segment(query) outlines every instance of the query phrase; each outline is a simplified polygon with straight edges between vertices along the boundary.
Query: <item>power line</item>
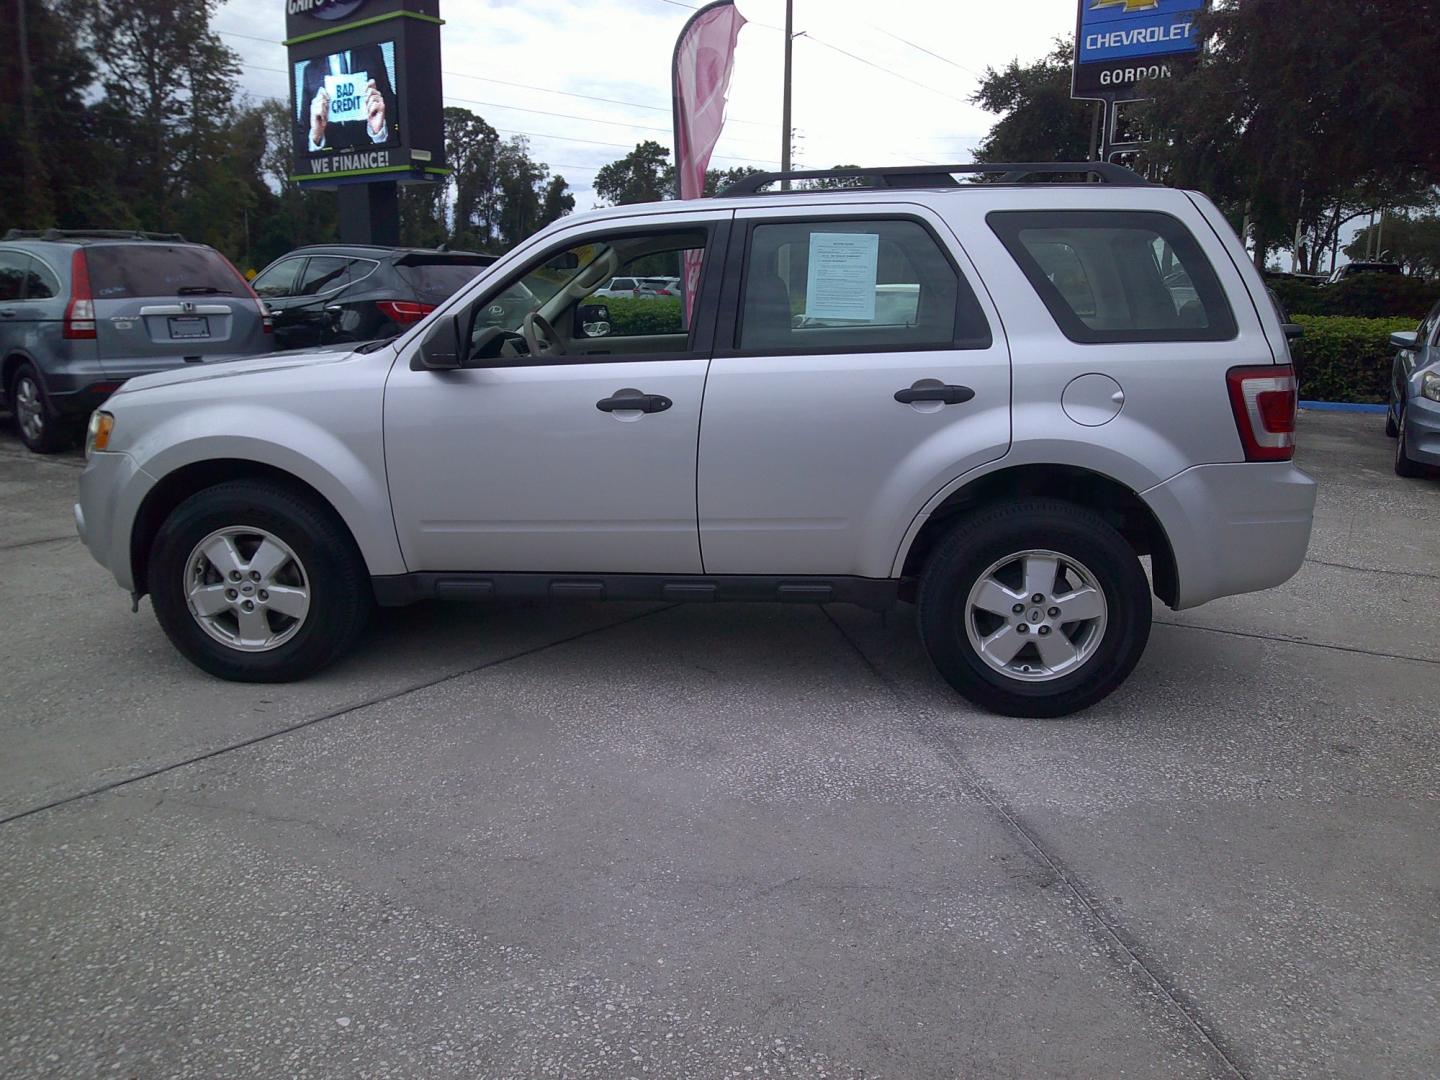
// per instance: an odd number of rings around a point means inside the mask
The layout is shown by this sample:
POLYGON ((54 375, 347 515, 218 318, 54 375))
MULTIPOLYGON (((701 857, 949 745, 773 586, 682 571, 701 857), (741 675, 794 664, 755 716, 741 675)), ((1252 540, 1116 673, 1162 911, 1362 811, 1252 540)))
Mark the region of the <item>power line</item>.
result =
MULTIPOLYGON (((510 81, 442 69, 443 75, 474 80, 527 90, 670 114, 671 106, 656 106, 637 102, 510 81)), ((277 40, 230 31, 221 30, 220 34, 282 47, 283 43, 277 40)), ((771 123, 731 117, 727 117, 728 122, 768 127, 771 123)), ((289 74, 284 70, 246 63, 247 68, 289 74)))
POLYGON ((910 84, 963 104, 969 104, 966 100, 939 89, 917 81, 856 54, 848 51, 816 37, 812 34, 807 33, 802 36, 797 35, 800 39, 809 41, 910 84))
POLYGON ((984 76, 979 72, 900 36, 877 25, 870 23, 873 28, 899 42, 942 62, 980 78, 984 76))

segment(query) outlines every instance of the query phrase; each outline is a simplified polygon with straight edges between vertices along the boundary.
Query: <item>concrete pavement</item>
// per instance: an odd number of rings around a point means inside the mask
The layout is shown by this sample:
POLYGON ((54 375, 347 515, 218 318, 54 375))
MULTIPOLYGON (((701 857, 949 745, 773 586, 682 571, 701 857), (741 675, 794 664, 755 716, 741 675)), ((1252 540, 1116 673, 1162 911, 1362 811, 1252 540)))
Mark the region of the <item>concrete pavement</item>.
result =
POLYGON ((1394 479, 1378 417, 1305 414, 1299 461, 1323 482, 1311 561, 1285 588, 1174 614, 1161 606, 1147 656, 1122 691, 1077 719, 1023 722, 972 711, 932 674, 904 607, 884 620, 858 609, 767 606, 424 607, 388 613, 359 654, 303 685, 243 688, 207 679, 172 652, 144 603, 138 616, 70 533, 76 460, 37 460, 0 435, 0 620, 8 630, 0 716, 0 1074, 28 1076, 367 1076, 1426 1077, 1440 1058, 1440 840, 1440 482, 1394 479))

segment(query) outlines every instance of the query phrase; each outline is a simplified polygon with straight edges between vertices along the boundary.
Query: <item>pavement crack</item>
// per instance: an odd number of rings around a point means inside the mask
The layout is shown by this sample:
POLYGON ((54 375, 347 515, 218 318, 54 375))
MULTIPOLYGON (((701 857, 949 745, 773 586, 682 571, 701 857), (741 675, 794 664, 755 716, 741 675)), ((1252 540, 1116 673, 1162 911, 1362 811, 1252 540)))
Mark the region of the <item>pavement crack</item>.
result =
POLYGON ((1099 900, 1097 894, 1051 850, 1013 808, 979 776, 937 716, 877 666, 826 607, 822 606, 824 615, 877 681, 892 693, 919 734, 949 760, 964 789, 991 812, 1010 831, 1020 838, 1027 852, 1054 874, 1055 882, 1079 904, 1095 932, 1124 960, 1126 972, 1148 991, 1161 997, 1180 1017, 1186 1028, 1196 1035, 1230 1076, 1250 1080, 1228 1041, 1206 1024, 1197 1005, 1155 961, 1146 959, 1144 947, 1099 900))
POLYGON ((1344 569, 1360 572, 1393 576, 1412 577, 1433 580, 1440 580, 1440 574, 1414 570, 1400 570, 1362 566, 1351 564, 1316 559, 1306 558, 1305 563, 1313 565, 1344 569))
POLYGON ((1153 625, 1199 631, 1258 640, 1268 641, 1375 657, 1436 665, 1440 665, 1440 659, 1364 649, 1356 647, 1313 641, 1281 635, 1274 635, 1156 619, 1153 625))
POLYGON ((41 538, 9 544, 0 545, 0 551, 11 551, 36 546, 67 541, 78 541, 79 537, 74 533, 65 535, 41 538))
POLYGON ((504 656, 365 699, 275 730, 204 751, 184 759, 113 780, 0 818, 1 827, 43 812, 106 793, 192 765, 278 738, 332 720, 407 696, 459 678, 492 668, 668 611, 677 605, 670 604, 585 630, 504 656))

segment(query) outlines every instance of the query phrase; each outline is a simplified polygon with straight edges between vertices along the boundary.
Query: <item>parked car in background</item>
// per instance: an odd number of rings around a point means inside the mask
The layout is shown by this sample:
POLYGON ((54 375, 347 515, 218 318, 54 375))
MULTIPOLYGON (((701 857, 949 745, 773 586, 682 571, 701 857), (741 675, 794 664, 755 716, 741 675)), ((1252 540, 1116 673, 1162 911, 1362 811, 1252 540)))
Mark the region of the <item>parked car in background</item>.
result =
POLYGON ((1401 477, 1417 477, 1425 474, 1429 467, 1440 467, 1440 302, 1437 302, 1416 330, 1393 333, 1389 339, 1397 350, 1393 363, 1390 395, 1386 421, 1386 434, 1396 439, 1394 470, 1401 477))
POLYGON ((639 296, 641 278, 635 277, 613 277, 603 287, 593 291, 592 296, 609 299, 618 298, 635 298, 639 296))
POLYGON ((42 231, 10 230, 0 242, 0 385, 27 447, 38 452, 51 453, 76 441, 91 412, 128 378, 215 359, 264 353, 274 348, 269 318, 244 277, 217 251, 174 234, 49 229, 42 231))
POLYGON ((1348 278, 1364 274, 1379 274, 1399 276, 1403 275, 1403 269, 1398 263, 1366 261, 1352 261, 1352 262, 1336 267, 1327 280, 1329 284, 1337 283, 1348 278))
POLYGON ((678 298, 681 293, 679 277, 662 276, 642 278, 640 284, 638 292, 640 298, 678 298))
POLYGON ((393 337, 418 321, 496 260, 496 256, 470 252, 357 245, 316 245, 299 248, 269 264, 251 283, 274 317, 277 350, 287 350, 343 342, 362 342, 393 337))

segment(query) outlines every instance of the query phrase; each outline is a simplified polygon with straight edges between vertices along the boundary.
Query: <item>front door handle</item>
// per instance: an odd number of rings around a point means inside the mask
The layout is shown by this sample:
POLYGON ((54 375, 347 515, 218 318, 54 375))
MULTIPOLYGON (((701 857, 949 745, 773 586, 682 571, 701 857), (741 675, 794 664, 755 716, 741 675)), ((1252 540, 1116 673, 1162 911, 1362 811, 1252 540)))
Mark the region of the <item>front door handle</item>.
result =
POLYGON ((955 404, 967 402, 975 397, 974 389, 966 386, 948 385, 909 387, 898 391, 893 395, 896 401, 905 404, 928 401, 934 401, 946 404, 955 404))
POLYGON ((661 395, 647 394, 631 389, 622 389, 613 396, 602 399, 596 403, 596 408, 603 412, 634 411, 649 413, 662 412, 672 407, 674 401, 661 395))

